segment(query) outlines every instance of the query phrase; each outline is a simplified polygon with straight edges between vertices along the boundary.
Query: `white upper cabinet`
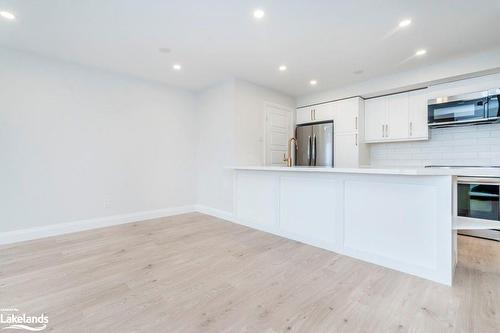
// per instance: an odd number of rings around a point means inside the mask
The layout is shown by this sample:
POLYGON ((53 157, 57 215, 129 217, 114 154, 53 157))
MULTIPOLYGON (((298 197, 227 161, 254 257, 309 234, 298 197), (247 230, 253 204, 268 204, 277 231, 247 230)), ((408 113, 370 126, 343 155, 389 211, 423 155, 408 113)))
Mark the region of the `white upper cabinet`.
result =
POLYGON ((428 139, 427 116, 427 100, 425 91, 417 91, 413 92, 397 94, 369 99, 365 101, 365 142, 403 141, 428 139))
POLYGON ((326 121, 333 120, 334 118, 334 112, 335 114, 334 105, 336 103, 326 103, 324 104, 318 105, 313 108, 314 109, 313 114, 313 121, 326 121))
POLYGON ((365 100, 365 141, 369 142, 382 141, 385 139, 385 129, 387 117, 387 102, 388 102, 386 97, 380 97, 382 98, 377 98, 365 100))
POLYGON ((427 117, 428 119, 427 104, 428 97, 426 91, 427 90, 417 90, 409 93, 409 137, 412 139, 428 139, 428 128, 427 117))
POLYGON ((408 93, 403 93, 401 94, 391 95, 387 97, 388 101, 387 104, 388 106, 387 111, 386 130, 385 137, 390 140, 394 140, 407 139, 409 131, 409 119, 408 115, 409 109, 409 104, 408 93))
POLYGON ((334 112, 332 103, 326 103, 318 105, 309 107, 299 108, 296 111, 296 120, 297 124, 307 123, 312 122, 318 122, 323 121, 332 120, 334 116, 333 114, 334 112))
POLYGON ((358 131, 359 127, 359 122, 360 102, 359 98, 351 98, 344 100, 338 101, 333 103, 334 118, 335 133, 339 134, 346 133, 353 133, 358 131))
POLYGON ((300 108, 296 110, 296 123, 299 124, 310 122, 312 121, 312 108, 300 108))

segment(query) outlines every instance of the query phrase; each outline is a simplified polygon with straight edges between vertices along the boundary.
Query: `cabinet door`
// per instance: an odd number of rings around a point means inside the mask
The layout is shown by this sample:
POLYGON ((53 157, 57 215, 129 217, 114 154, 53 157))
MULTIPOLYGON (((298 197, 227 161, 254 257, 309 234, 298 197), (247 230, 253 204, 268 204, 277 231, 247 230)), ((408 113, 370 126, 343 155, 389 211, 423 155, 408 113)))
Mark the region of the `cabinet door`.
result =
POLYGON ((387 97, 382 97, 378 98, 369 99, 365 101, 365 141, 383 141, 385 132, 384 127, 386 123, 387 105, 387 97))
POLYGON ((350 99, 334 102, 335 114, 334 122, 335 128, 335 133, 353 133, 358 131, 359 104, 359 98, 352 98, 350 99))
POLYGON ((313 121, 322 121, 333 120, 335 111, 334 110, 333 103, 325 103, 327 104, 323 104, 312 107, 313 111, 312 116, 313 114, 313 121))
POLYGON ((342 182, 330 178, 294 176, 281 176, 280 186, 279 209, 279 221, 281 232, 289 238, 316 245, 331 248, 335 245, 336 235, 335 231, 336 221, 338 214, 340 198, 342 187, 342 182))
POLYGON ((349 134, 339 134, 335 135, 334 144, 335 148, 334 153, 334 167, 359 167, 359 150, 358 133, 351 133, 349 134))
POLYGON ((428 139, 427 110, 427 90, 417 90, 419 91, 409 92, 409 137, 413 139, 428 139))
POLYGON ((312 116, 312 112, 311 108, 300 108, 296 110, 296 123, 298 124, 310 122, 312 121, 311 114, 312 116))
POLYGON ((388 101, 387 124, 385 136, 390 140, 405 139, 409 138, 409 104, 408 93, 399 94, 388 96, 388 101))

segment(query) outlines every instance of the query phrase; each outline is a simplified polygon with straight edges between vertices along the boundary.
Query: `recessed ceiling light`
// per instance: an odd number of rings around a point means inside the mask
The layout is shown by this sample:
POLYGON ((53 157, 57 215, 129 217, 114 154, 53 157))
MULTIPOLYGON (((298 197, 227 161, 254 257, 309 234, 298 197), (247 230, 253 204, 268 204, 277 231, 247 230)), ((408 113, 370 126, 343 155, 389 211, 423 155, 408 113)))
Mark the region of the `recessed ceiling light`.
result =
POLYGON ((312 80, 308 83, 313 86, 317 85, 317 80, 312 80))
POLYGON ((419 49, 421 50, 417 50, 415 54, 417 56, 422 56, 426 54, 428 52, 424 49, 419 49))
POLYGON ((409 26, 412 22, 412 20, 410 19, 405 19, 401 21, 400 20, 399 27, 403 28, 409 26))
POLYGON ((175 70, 178 71, 182 69, 182 66, 179 64, 175 64, 171 67, 175 70))
POLYGON ((0 16, 6 19, 11 20, 15 20, 15 15, 9 12, 5 11, 0 11, 0 16))
POLYGON ((255 11, 254 9, 253 15, 255 19, 261 19, 265 16, 265 12, 261 9, 256 9, 255 11))
POLYGON ((278 71, 282 71, 282 72, 287 70, 287 66, 285 65, 280 65, 278 69, 280 70, 278 71))

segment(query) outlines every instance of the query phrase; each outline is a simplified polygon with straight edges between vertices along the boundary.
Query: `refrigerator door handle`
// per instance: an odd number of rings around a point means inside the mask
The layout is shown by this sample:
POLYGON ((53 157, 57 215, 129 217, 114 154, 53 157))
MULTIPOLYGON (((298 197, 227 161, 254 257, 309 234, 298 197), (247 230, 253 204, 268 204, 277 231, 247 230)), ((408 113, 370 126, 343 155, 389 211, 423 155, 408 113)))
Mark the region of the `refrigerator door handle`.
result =
POLYGON ((315 166, 316 164, 316 136, 314 133, 312 143, 312 158, 311 165, 315 166))
POLYGON ((308 164, 310 167, 311 163, 311 136, 308 136, 308 141, 307 152, 308 164))

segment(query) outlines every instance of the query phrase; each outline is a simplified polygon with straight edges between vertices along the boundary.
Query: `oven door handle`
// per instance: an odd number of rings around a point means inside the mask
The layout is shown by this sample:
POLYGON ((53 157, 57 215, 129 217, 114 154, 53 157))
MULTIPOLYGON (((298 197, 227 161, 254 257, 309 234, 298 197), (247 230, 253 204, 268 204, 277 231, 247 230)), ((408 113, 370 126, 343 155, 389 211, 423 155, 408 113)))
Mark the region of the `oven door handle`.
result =
POLYGON ((457 177, 457 183, 460 184, 465 184, 492 185, 499 185, 500 187, 500 178, 496 178, 476 177, 457 177))

